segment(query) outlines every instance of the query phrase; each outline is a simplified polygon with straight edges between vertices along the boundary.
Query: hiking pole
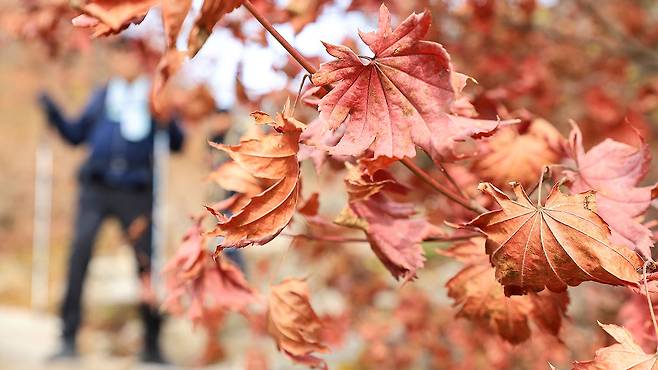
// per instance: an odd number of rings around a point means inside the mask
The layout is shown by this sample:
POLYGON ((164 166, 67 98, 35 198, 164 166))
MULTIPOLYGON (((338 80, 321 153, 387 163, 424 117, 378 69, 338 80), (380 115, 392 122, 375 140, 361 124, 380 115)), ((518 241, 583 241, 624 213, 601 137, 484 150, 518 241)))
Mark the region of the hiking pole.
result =
POLYGON ((160 302, 164 296, 164 287, 160 278, 160 273, 164 265, 164 248, 166 244, 166 223, 167 219, 166 206, 166 199, 169 153, 169 136, 167 130, 159 129, 155 132, 154 143, 153 198, 152 223, 152 252, 151 283, 157 298, 160 302))
POLYGON ((53 167, 53 153, 48 132, 44 131, 38 141, 35 156, 35 188, 33 230, 31 297, 31 307, 36 310, 43 310, 47 308, 49 292, 49 252, 51 219, 52 197, 53 167))

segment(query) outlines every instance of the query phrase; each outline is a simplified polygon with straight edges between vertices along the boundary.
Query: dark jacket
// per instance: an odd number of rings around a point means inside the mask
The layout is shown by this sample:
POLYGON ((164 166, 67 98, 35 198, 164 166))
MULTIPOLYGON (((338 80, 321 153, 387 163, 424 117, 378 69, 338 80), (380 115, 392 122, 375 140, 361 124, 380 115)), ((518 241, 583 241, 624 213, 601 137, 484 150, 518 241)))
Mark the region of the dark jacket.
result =
POLYGON ((79 174, 80 181, 84 184, 97 184, 115 188, 133 190, 150 190, 153 184, 153 155, 155 132, 159 130, 166 130, 169 137, 169 146, 172 151, 181 151, 184 139, 184 135, 178 123, 174 121, 167 125, 167 129, 160 129, 155 120, 151 119, 151 131, 144 139, 134 142, 126 140, 121 134, 119 123, 111 120, 106 113, 105 104, 107 91, 107 87, 102 87, 93 94, 82 114, 77 120, 69 120, 64 117, 56 103, 45 94, 40 97, 40 101, 47 115, 49 122, 55 126, 64 139, 73 145, 86 144, 90 150, 88 158, 81 168, 79 174))

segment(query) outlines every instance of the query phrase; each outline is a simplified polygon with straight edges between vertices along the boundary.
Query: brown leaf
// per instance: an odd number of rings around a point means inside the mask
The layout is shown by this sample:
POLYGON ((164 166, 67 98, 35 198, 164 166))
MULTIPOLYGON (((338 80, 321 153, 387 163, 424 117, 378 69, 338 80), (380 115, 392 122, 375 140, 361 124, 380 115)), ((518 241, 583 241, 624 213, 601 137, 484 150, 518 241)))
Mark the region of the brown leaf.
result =
POLYGON ((563 138, 557 130, 548 122, 541 119, 537 119, 531 122, 526 132, 520 135, 516 127, 504 128, 494 135, 488 143, 491 151, 476 159, 473 169, 483 180, 490 181, 499 186, 513 180, 518 181, 525 186, 529 186, 537 181, 539 175, 546 165, 557 163, 561 160, 563 138))
POLYGON ((410 189, 398 183, 387 170, 378 170, 372 175, 367 175, 363 172, 367 169, 363 166, 354 166, 347 162, 345 163, 348 173, 344 181, 349 197, 350 201, 366 200, 371 196, 376 194, 384 190, 400 194, 408 193, 410 189))
POLYGON ((314 193, 298 208, 298 212, 305 216, 310 217, 317 216, 319 211, 320 206, 319 199, 319 193, 314 193))
POLYGON ((554 186, 544 204, 533 205, 520 184, 512 183, 517 200, 512 199, 489 183, 481 183, 480 189, 493 197, 502 209, 482 214, 468 224, 481 230, 487 237, 487 252, 496 271, 496 278, 505 288, 505 295, 542 291, 545 287, 554 292, 564 292, 568 286, 575 286, 585 281, 594 281, 605 284, 637 287, 640 279, 637 269, 642 266, 642 261, 637 254, 625 248, 612 245, 607 241, 610 233, 606 224, 595 212, 595 198, 593 192, 570 195, 563 194, 554 186))
POLYGON ((414 204, 408 203, 402 203, 390 199, 383 194, 379 193, 374 195, 368 199, 350 203, 350 207, 356 215, 365 221, 367 226, 364 230, 373 251, 396 280, 401 277, 404 281, 416 278, 416 271, 423 267, 425 259, 421 242, 435 231, 434 227, 423 218, 412 218, 416 213, 414 204))
POLYGON ((603 329, 618 342, 617 343, 607 347, 602 348, 596 351, 594 360, 574 363, 573 370, 612 370, 617 369, 658 370, 658 353, 646 354, 643 350, 635 341, 630 333, 625 328, 615 325, 598 323, 603 329))
POLYGON ((168 49, 172 49, 176 47, 176 42, 184 21, 191 7, 192 0, 162 0, 162 16, 166 40, 166 45, 168 49))
POLYGON ((243 247, 253 244, 263 245, 276 237, 290 221, 296 209, 299 196, 299 164, 297 160, 298 142, 301 131, 299 123, 289 115, 288 104, 275 119, 261 112, 251 114, 257 122, 271 125, 278 131, 258 138, 242 140, 239 145, 232 146, 210 143, 214 148, 224 151, 241 167, 252 176, 261 179, 273 181, 273 184, 260 193, 253 196, 248 203, 231 217, 218 217, 218 223, 211 235, 224 237, 219 248, 243 247))
POLYGON ((214 258, 207 248, 207 239, 201 227, 202 218, 199 218, 188 230, 179 249, 163 270, 167 296, 162 308, 174 314, 181 314, 185 312, 193 322, 212 326, 213 322, 221 319, 221 311, 229 310, 240 311, 256 299, 255 291, 251 288, 240 270, 233 264, 220 258, 214 258))
POLYGON ((185 60, 186 57, 184 53, 174 49, 166 51, 161 58, 156 68, 153 84, 152 83, 150 94, 150 108, 155 117, 162 120, 169 120, 173 113, 163 96, 163 92, 170 78, 172 78, 179 70, 185 60))
POLYGON ((204 0, 201 11, 194 24, 189 36, 188 47, 189 48, 188 52, 191 57, 195 56, 209 37, 217 22, 219 22, 223 16, 233 11, 242 4, 242 0, 204 0))
POLYGON ((326 363, 321 359, 313 356, 313 352, 327 352, 328 348, 322 342, 322 322, 310 304, 308 288, 305 281, 297 279, 287 279, 281 283, 271 287, 267 319, 268 323, 268 331, 275 340, 278 348, 296 362, 315 367, 326 369, 326 363))
POLYGON ((158 4, 159 0, 76 0, 71 2, 74 8, 78 9, 86 15, 96 19, 98 23, 81 22, 85 25, 93 27, 94 32, 93 37, 104 36, 117 33, 134 23, 140 23, 144 18, 149 10, 158 4))
POLYGON ((457 316, 464 317, 497 334, 511 343, 518 344, 528 339, 531 334, 529 322, 534 322, 540 330, 557 337, 569 301, 567 293, 554 293, 546 291, 538 294, 532 293, 526 296, 517 296, 509 297, 505 296, 503 287, 496 281, 494 271, 488 261, 485 251, 483 240, 475 240, 468 242, 457 244, 447 250, 440 250, 436 252, 467 262, 466 266, 446 283, 449 297, 453 298, 459 309, 457 316))

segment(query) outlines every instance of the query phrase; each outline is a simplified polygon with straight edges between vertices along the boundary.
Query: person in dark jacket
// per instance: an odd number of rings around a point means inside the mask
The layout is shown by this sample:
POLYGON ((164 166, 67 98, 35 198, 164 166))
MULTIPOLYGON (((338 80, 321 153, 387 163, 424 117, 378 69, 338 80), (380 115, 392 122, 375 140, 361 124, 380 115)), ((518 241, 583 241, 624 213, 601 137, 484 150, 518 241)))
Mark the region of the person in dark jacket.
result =
MULTIPOLYGON (((158 122, 150 114, 148 101, 150 85, 148 78, 143 75, 143 64, 133 42, 123 40, 112 46, 110 62, 116 70, 116 77, 94 92, 81 116, 74 120, 67 119, 48 94, 42 93, 39 100, 49 122, 61 135, 64 140, 73 145, 87 145, 90 154, 79 171, 80 192, 75 223, 75 234, 70 251, 67 286, 61 310, 63 324, 62 335, 63 348, 52 358, 76 357, 77 353, 75 345, 76 337, 81 321, 81 299, 82 289, 96 236, 100 226, 109 217, 117 218, 135 250, 140 276, 148 276, 151 266, 152 239, 150 223, 153 204, 153 158, 155 132, 162 131, 168 133, 171 151, 180 151, 183 145, 184 135, 177 121, 158 122)), ((139 306, 145 329, 144 348, 141 360, 149 362, 163 362, 158 343, 161 319, 156 307, 144 302, 139 306)))

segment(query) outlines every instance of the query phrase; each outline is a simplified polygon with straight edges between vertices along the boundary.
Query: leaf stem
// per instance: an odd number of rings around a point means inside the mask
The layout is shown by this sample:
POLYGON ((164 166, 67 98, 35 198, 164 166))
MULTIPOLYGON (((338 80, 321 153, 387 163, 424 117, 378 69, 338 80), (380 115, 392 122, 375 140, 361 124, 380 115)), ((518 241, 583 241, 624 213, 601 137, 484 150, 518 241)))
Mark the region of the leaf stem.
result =
POLYGON ((451 200, 467 209, 477 213, 487 212, 485 208, 478 204, 465 199, 455 194, 437 181, 426 172, 415 164, 410 158, 404 158, 399 161, 413 173, 436 191, 444 195, 451 200))
MULTIPOLYGON (((284 48, 305 70, 311 74, 315 74, 317 70, 308 59, 307 59, 287 41, 263 15, 254 6, 250 0, 243 0, 243 5, 258 21, 284 48)), ((467 209, 477 213, 481 213, 487 210, 479 205, 454 194, 448 189, 439 183, 425 172, 414 164, 410 159, 404 157, 401 161, 409 170, 437 191, 467 209)))
POLYGON ((543 182, 545 174, 549 171, 549 167, 548 166, 544 166, 541 171, 540 177, 538 182, 537 189, 538 194, 537 205, 538 207, 541 206, 541 202, 542 192, 543 182))
POLYGON ((439 168, 442 173, 446 178, 464 199, 469 197, 464 193, 460 187, 454 179, 450 174, 442 163, 438 163, 439 168))
POLYGON ((656 353, 658 353, 658 326, 655 315, 652 302, 649 293, 647 279, 647 266, 654 261, 649 260, 644 262, 643 269, 643 279, 644 283, 645 293, 647 300, 654 330, 654 332, 656 339, 656 353))
POLYGON ((294 117, 294 113, 296 109, 296 106, 302 93, 302 92, 304 85, 305 82, 308 77, 310 81, 311 75, 309 74, 304 74, 304 75, 301 82, 294 102, 292 108, 292 114, 294 117))

